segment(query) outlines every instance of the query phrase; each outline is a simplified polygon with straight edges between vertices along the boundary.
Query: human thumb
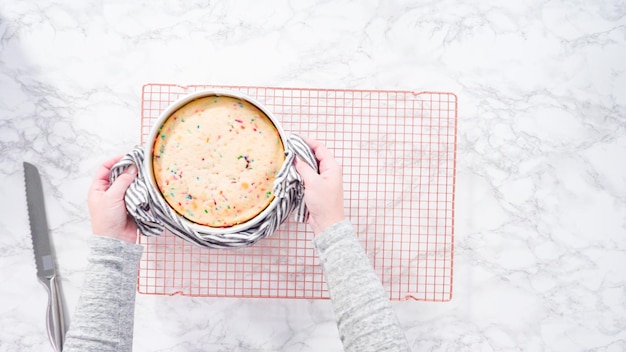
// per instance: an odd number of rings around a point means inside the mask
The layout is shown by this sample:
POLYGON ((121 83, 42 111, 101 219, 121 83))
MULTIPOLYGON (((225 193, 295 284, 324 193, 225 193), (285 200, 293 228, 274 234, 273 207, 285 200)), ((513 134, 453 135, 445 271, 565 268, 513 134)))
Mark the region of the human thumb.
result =
POLYGON ((313 170, 309 164, 302 160, 298 158, 295 163, 296 169, 303 179, 305 184, 308 183, 312 182, 313 178, 319 176, 315 170, 313 170))
POLYGON ((114 198, 121 199, 123 198, 126 191, 130 185, 136 177, 138 172, 137 168, 133 163, 122 173, 117 177, 111 186, 108 191, 114 198))

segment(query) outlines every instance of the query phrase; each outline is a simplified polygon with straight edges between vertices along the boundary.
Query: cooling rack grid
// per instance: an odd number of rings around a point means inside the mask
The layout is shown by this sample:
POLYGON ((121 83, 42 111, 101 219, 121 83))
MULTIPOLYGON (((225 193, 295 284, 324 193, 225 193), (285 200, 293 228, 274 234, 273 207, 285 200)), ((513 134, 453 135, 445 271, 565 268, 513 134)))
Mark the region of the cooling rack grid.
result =
MULTIPOLYGON (((448 301, 452 298, 457 114, 457 98, 453 93, 366 90, 314 89, 240 86, 145 84, 142 94, 141 138, 143 144, 155 120, 170 103, 193 91, 218 88, 239 91, 258 100, 274 113, 285 131, 320 140, 332 151, 343 167, 346 214, 355 226, 359 239, 392 300, 448 301)), ((218 250, 198 247, 169 234, 157 237, 142 237, 140 242, 146 246, 139 268, 138 291, 144 294, 233 297, 327 299, 328 294, 319 262, 311 241, 313 235, 308 226, 289 220, 272 236, 250 247, 236 250, 218 250)))

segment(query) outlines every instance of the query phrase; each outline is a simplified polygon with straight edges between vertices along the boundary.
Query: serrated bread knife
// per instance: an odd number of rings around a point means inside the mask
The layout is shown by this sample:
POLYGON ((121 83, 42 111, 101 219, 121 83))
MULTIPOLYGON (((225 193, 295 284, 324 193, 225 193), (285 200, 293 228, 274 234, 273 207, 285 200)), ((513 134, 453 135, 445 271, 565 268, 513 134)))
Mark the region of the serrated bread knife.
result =
POLYGON ((42 185, 39 173, 36 167, 30 163, 24 162, 24 172, 29 219, 36 266, 38 279, 46 288, 48 292, 47 321, 47 329, 48 335, 54 350, 58 352, 62 351, 65 335, 65 321, 63 315, 64 310, 62 300, 56 275, 55 264, 49 236, 46 218, 42 185))

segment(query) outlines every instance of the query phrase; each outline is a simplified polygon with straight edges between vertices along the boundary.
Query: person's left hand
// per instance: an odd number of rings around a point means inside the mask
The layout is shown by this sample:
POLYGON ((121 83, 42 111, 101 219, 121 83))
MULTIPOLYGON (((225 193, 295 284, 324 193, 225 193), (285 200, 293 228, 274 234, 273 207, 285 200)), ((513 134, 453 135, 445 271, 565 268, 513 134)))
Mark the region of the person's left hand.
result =
POLYGON ((124 198, 125 193, 128 188, 137 175, 137 169, 135 165, 132 165, 116 178, 113 184, 110 183, 109 178, 111 168, 120 160, 122 156, 117 156, 106 161, 100 166, 96 173, 88 194, 88 205, 91 218, 93 234, 113 238, 132 243, 136 243, 137 235, 137 226, 127 213, 124 198))

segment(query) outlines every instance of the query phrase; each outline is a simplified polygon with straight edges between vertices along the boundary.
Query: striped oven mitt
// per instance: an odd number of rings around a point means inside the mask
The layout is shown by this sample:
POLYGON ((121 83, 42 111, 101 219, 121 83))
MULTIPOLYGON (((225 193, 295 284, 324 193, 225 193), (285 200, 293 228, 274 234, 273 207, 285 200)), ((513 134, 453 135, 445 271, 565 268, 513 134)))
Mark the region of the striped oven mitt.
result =
POLYGON ((255 226, 244 231, 225 234, 212 234, 198 231, 189 226, 162 198, 158 190, 151 187, 143 169, 144 157, 144 146, 137 146, 111 168, 110 179, 111 183, 128 167, 134 163, 138 169, 138 175, 129 188, 125 195, 125 201, 128 212, 134 220, 142 234, 148 236, 161 235, 165 229, 177 236, 185 240, 200 246, 214 248, 237 248, 252 245, 261 239, 271 236, 293 211, 296 222, 305 222, 308 218, 308 212, 304 203, 304 188, 301 176, 297 173, 294 162, 297 156, 319 173, 317 161, 311 149, 301 137, 291 134, 287 139, 285 149, 286 158, 284 163, 275 178, 273 192, 279 201, 278 206, 255 226))

